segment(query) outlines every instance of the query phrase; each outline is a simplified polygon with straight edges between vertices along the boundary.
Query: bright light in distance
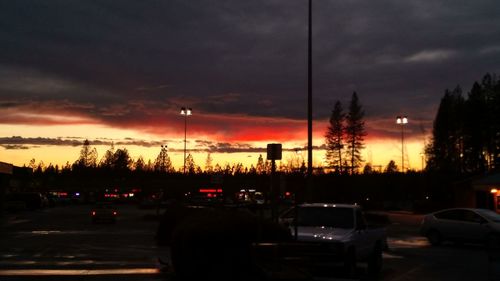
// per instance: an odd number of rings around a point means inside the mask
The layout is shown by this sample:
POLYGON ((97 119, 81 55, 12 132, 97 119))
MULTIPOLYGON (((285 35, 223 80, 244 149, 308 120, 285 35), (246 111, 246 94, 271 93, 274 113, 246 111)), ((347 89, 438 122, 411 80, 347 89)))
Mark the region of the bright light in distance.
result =
POLYGON ((198 190, 200 191, 198 192, 203 193, 221 193, 224 191, 221 189, 207 189, 203 188, 198 190))
POLYGON ((113 215, 117 215, 117 212, 115 211, 113 211, 113 215))
POLYGON ((408 122, 408 118, 405 116, 397 116, 396 119, 396 123, 399 124, 407 124, 408 122))
POLYGON ((180 114, 183 115, 188 115, 186 116, 192 115, 192 109, 190 108, 186 108, 182 107, 181 110, 180 114))
POLYGON ((95 216, 96 214, 96 212, 94 211, 92 211, 92 216, 95 216))
POLYGON ((129 193, 128 196, 130 197, 134 197, 134 193, 129 193))
POLYGON ((74 194, 76 195, 74 196, 80 196, 80 193, 78 192, 74 194))
POLYGON ((499 191, 495 188, 494 188, 489 191, 493 194, 494 194, 498 192, 499 191))

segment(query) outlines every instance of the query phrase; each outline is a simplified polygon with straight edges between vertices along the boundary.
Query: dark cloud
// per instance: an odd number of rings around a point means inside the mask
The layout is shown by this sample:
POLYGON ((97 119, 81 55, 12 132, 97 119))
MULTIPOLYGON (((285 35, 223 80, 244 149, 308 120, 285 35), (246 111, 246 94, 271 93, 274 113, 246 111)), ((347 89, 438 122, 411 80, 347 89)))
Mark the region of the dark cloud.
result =
POLYGON ((27 145, 58 145, 75 146, 82 145, 84 141, 79 141, 75 140, 58 138, 43 138, 39 137, 35 138, 26 138, 19 136, 14 136, 10 137, 4 137, 0 138, 0 145, 18 145, 22 146, 27 145))
MULTIPOLYGON (((82 138, 26 138, 18 136, 13 136, 11 137, 4 137, 0 138, 0 147, 10 150, 26 150, 34 147, 45 146, 82 146, 84 141, 82 138)), ((195 147, 189 149, 189 152, 231 153, 259 153, 266 154, 268 148, 264 147, 256 147, 245 143, 234 144, 222 142, 217 142, 202 140, 195 140, 195 147)), ((166 145, 171 142, 167 140, 159 141, 152 141, 140 140, 132 138, 127 138, 120 140, 104 138, 89 140, 90 146, 109 146, 114 145, 115 147, 135 145, 135 146, 150 147, 159 147, 163 145, 166 145)), ((283 151, 301 151, 306 150, 306 147, 295 147, 291 148, 287 147, 283 147, 283 151)), ((173 152, 183 152, 183 148, 170 148, 169 146, 168 151, 173 152)), ((324 145, 319 147, 315 146, 314 149, 324 149, 324 145)))
MULTIPOLYGON (((203 140, 195 140, 196 148, 189 150, 192 151, 199 152, 222 153, 258 153, 267 154, 267 147, 256 147, 249 144, 239 143, 235 144, 231 143, 219 142, 215 142, 203 140)), ((304 151, 308 149, 305 147, 282 147, 282 151, 291 152, 304 151)), ((313 149, 323 149, 326 147, 323 145, 319 146, 314 146, 313 149)))
POLYGON ((30 149, 30 147, 23 145, 5 145, 4 144, 0 145, 0 146, 7 150, 25 150, 30 149))
MULTIPOLYGON (((76 137, 74 138, 70 137, 64 138, 43 138, 39 137, 35 138, 28 138, 17 136, 13 136, 11 137, 4 137, 0 138, 0 145, 7 149, 27 149, 33 146, 49 145, 54 146, 79 146, 83 145, 84 139, 76 137)), ((119 146, 124 146, 133 145, 147 147, 159 147, 164 144, 170 142, 166 140, 160 141, 152 141, 140 140, 131 138, 127 138, 122 140, 117 140, 111 139, 101 138, 99 139, 89 140, 90 145, 108 146, 112 145, 119 146)))
MULTIPOLYGON (((188 105, 205 114, 230 114, 303 120, 306 116, 306 60, 307 18, 306 1, 272 0, 241 1, 177 0, 122 1, 103 0, 99 1, 69 0, 37 1, 18 0, 0 2, 0 87, 0 109, 19 108, 26 104, 45 102, 64 105, 67 110, 110 125, 137 123, 152 127, 181 106, 188 105)), ((473 82, 487 72, 499 72, 500 54, 500 7, 496 0, 460 1, 385 0, 369 1, 314 1, 313 42, 314 90, 314 116, 326 120, 337 98, 347 104, 353 91, 357 91, 368 117, 390 119, 403 112, 422 123, 430 124, 444 89, 460 84, 467 90, 473 82)), ((379 134, 389 133, 392 122, 377 128, 379 134)))

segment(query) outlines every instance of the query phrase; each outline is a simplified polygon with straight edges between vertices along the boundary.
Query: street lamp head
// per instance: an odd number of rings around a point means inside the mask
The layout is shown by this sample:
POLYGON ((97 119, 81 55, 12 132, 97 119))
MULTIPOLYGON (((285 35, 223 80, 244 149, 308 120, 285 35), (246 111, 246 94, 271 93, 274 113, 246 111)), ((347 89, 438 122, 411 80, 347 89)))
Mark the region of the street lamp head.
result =
POLYGON ((189 108, 182 107, 181 110, 180 114, 182 115, 186 115, 187 116, 192 115, 192 110, 193 109, 189 108))
POLYGON ((399 124, 407 124, 408 122, 408 118, 405 116, 397 116, 396 119, 396 123, 399 124))

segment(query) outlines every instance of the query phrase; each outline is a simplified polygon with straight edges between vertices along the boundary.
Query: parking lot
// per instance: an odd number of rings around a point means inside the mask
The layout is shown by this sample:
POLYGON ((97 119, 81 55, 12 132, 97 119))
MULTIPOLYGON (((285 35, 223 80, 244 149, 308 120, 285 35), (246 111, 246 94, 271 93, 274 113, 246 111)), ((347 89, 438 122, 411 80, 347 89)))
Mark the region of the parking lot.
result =
MULTIPOLYGON (((154 218, 156 210, 143 210, 131 205, 119 205, 118 210, 119 214, 117 224, 92 224, 90 217, 91 206, 85 205, 58 207, 35 211, 27 211, 14 214, 6 214, 0 218, 1 223, 0 242, 0 280, 136 280, 175 280, 175 275, 171 273, 160 274, 157 256, 165 256, 166 249, 159 249, 154 242, 154 238, 157 222, 154 218)), ((384 253, 384 265, 381 280, 403 281, 440 280, 489 280, 488 272, 494 271, 499 265, 490 262, 483 245, 462 245, 446 244, 440 247, 431 247, 425 238, 418 235, 418 226, 421 216, 401 212, 388 214, 392 222, 387 229, 388 234, 389 250, 384 253)), ((322 270, 315 273, 314 280, 346 280, 334 271, 322 270)), ((353 280, 365 280, 363 268, 359 268, 359 276, 353 280)))

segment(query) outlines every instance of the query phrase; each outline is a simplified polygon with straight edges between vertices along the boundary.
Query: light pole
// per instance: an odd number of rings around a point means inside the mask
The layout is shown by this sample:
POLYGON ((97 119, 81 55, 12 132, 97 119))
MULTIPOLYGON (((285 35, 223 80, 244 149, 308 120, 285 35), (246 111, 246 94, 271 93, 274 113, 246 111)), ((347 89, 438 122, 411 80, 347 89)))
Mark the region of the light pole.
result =
POLYGON ((405 116, 397 116, 396 119, 396 123, 400 125, 401 125, 401 151, 402 155, 401 166, 401 172, 404 173, 404 125, 408 123, 408 118, 405 116))
POLYGON ((312 0, 309 0, 308 3, 308 157, 307 176, 310 184, 312 173, 312 164, 313 160, 312 159, 313 155, 312 150, 312 135, 313 131, 312 124, 312 113, 313 109, 312 104, 312 48, 312 0))
POLYGON ((193 115, 192 114, 192 110, 193 109, 189 108, 182 107, 181 110, 180 114, 184 116, 185 126, 184 145, 184 163, 183 168, 184 174, 186 171, 186 147, 187 139, 186 141, 187 131, 187 116, 193 115))
MULTIPOLYGON (((306 184, 305 189, 302 196, 301 201, 310 201, 312 197, 312 179, 313 165, 312 167, 313 159, 313 144, 312 146, 313 138, 312 140, 313 134, 313 104, 312 106, 313 101, 312 96, 313 92, 312 71, 312 0, 308 0, 308 46, 307 51, 308 67, 307 106, 307 120, 308 118, 307 127, 308 134, 307 141, 307 169, 306 184)), ((295 196, 296 205, 299 197, 295 196)), ((295 237, 297 237, 297 229, 295 229, 295 237)))

